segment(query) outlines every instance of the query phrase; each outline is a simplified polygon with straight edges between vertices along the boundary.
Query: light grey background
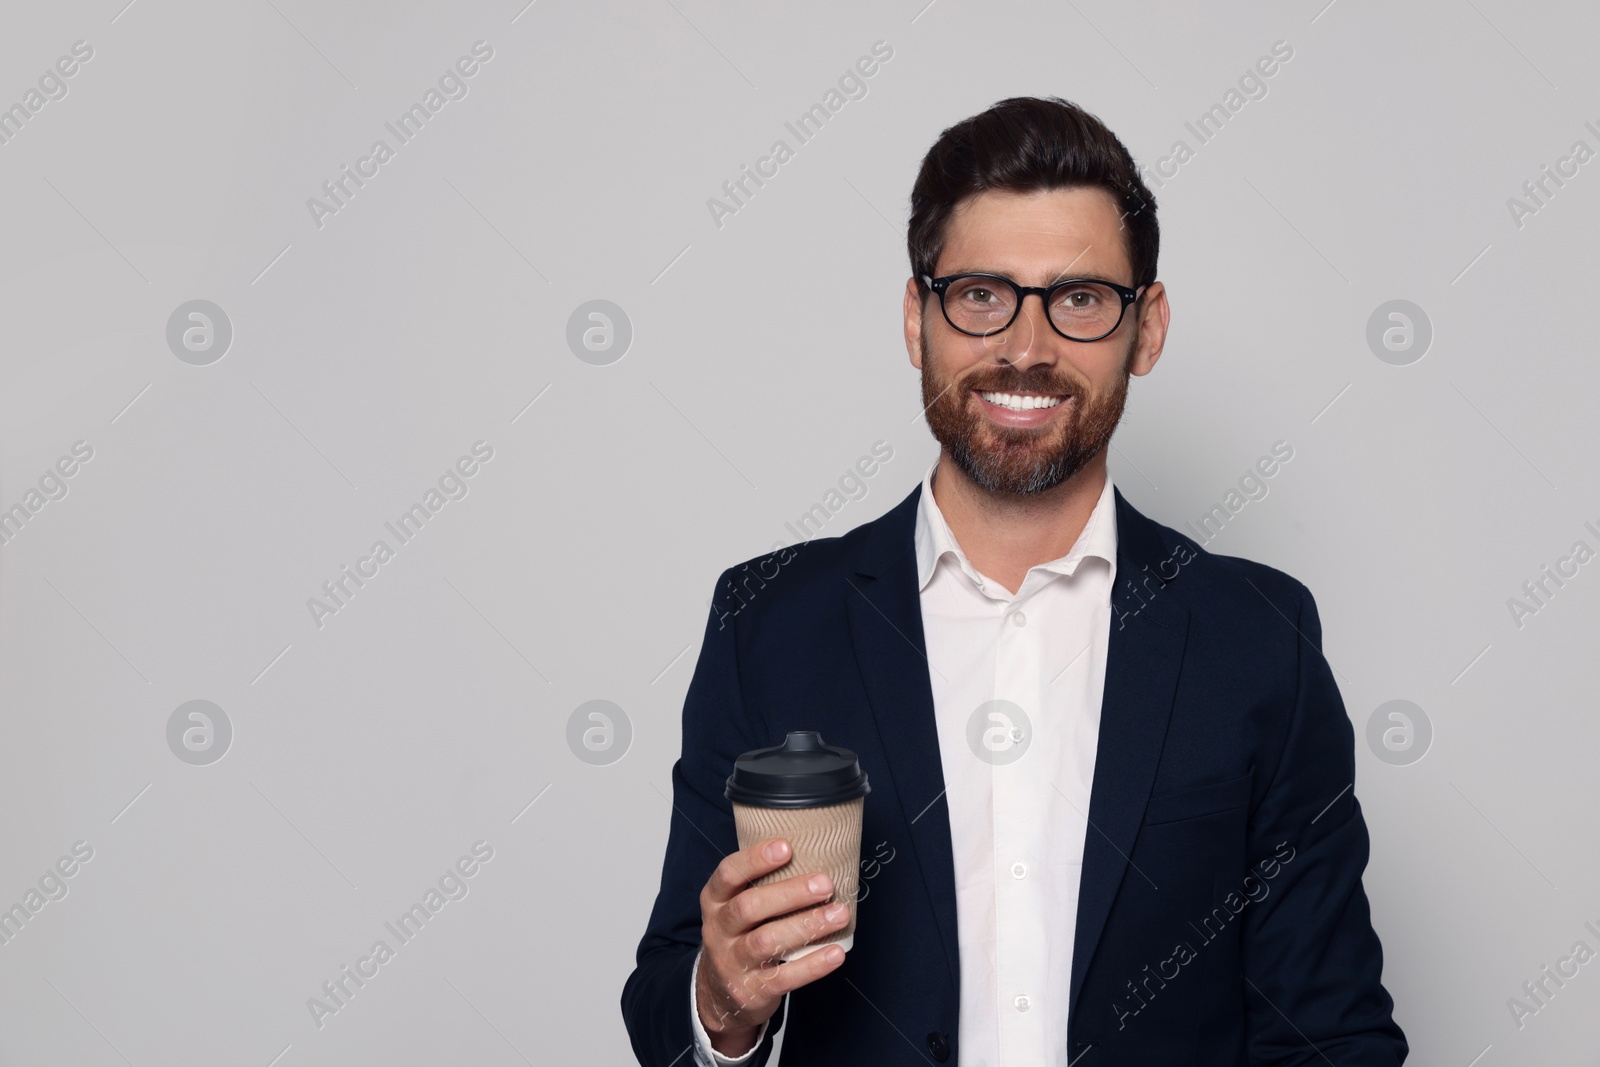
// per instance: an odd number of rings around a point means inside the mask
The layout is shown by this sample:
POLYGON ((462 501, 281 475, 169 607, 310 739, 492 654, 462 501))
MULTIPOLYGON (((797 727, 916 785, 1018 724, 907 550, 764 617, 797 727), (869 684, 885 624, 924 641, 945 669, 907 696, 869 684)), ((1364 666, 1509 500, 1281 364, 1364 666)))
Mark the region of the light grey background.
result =
POLYGON ((681 707, 718 570, 769 548, 878 439, 895 455, 823 531, 839 534, 899 502, 935 456, 899 331, 907 196, 921 156, 943 128, 1011 94, 1061 94, 1100 115, 1150 166, 1278 40, 1294 58, 1156 193, 1174 322, 1163 360, 1133 390, 1110 469, 1133 504, 1174 527, 1199 518, 1281 439, 1295 456, 1207 547, 1279 566, 1310 585, 1357 737, 1358 787, 1374 839, 1367 881, 1396 1008, 1419 1065, 1592 1064, 1600 1041, 1600 962, 1586 966, 1519 1030, 1506 1002, 1600 923, 1594 691, 1600 562, 1589 562, 1519 627, 1507 602, 1580 539, 1599 550, 1592 316, 1600 162, 1589 162, 1519 228, 1506 202, 1600 123, 1593 5, 1473 0, 1186 4, 823 3, 310 3, 300 0, 11 5, 0 40, 0 105, 18 101, 80 39, 94 54, 0 151, 5 238, 0 244, 0 507, 11 508, 80 439, 94 454, 0 551, 0 699, 4 699, 0 907, 17 903, 78 840, 94 855, 0 952, 0 1064, 631 1063, 617 1001, 657 886, 681 707), (495 850, 457 899, 319 1029, 306 1004, 478 840, 495 850), (479 440, 495 451, 455 499, 319 629, 306 605, 479 440), (494 56, 337 214, 315 225, 307 204, 480 39, 494 56), (1368 316, 1397 298, 1424 308, 1435 336, 1421 361, 1391 366, 1367 346, 1368 316), (224 358, 196 367, 168 349, 167 318, 195 298, 218 304, 234 329, 224 358), (1396 698, 1422 707, 1434 731, 1425 759, 1396 766, 1366 746, 1368 717, 1396 698), (197 767, 167 747, 168 717, 191 699, 222 707, 234 732, 223 759, 197 767), (634 336, 621 360, 594 366, 568 349, 568 317, 596 298, 624 309, 634 336), (633 735, 622 759, 595 766, 568 747, 569 716, 595 698, 623 708, 633 735), (807 145, 784 130, 880 40, 894 55, 807 145), (706 202, 782 137, 796 155, 720 228, 706 202))

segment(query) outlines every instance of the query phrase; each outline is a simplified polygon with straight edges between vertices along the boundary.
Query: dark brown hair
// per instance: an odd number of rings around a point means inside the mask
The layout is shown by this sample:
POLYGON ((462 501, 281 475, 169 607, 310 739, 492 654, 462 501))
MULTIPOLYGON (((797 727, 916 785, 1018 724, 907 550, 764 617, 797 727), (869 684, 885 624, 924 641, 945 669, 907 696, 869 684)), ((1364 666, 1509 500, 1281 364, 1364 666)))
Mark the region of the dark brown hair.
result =
POLYGON ((1028 192, 1075 187, 1100 187, 1111 194, 1119 206, 1135 289, 1156 280, 1159 235, 1155 202, 1124 144, 1096 117, 1062 98, 1012 97, 944 130, 925 156, 911 194, 911 212, 907 242, 912 271, 924 299, 930 294, 920 276, 933 276, 952 212, 968 197, 989 190, 1028 192))

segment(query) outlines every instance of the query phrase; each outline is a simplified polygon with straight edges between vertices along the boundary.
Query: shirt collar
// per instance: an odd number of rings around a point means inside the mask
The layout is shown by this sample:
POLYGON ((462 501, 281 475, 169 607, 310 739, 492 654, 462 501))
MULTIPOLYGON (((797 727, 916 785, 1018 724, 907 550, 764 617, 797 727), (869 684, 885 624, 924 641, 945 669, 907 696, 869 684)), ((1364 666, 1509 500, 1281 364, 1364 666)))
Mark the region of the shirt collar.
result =
MULTIPOLYGON (((932 485, 938 462, 937 457, 924 476, 919 497, 914 537, 919 592, 927 586, 941 561, 948 555, 972 581, 981 587, 985 580, 973 567, 953 535, 933 496, 932 485)), ((1108 469, 1102 491, 1083 530, 1066 556, 1032 567, 1071 576, 1083 558, 1091 556, 1107 560, 1115 582, 1117 536, 1113 482, 1108 469)))

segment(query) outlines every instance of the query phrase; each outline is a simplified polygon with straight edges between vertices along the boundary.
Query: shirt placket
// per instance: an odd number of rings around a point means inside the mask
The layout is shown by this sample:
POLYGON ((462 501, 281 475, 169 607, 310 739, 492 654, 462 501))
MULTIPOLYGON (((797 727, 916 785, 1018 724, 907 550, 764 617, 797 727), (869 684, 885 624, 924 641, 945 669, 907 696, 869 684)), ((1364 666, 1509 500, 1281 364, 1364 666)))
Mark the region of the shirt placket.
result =
POLYGON ((1025 719, 1017 717, 1011 739, 1015 758, 992 765, 993 792, 997 967, 996 1005, 1002 1062, 1010 1067, 1040 1064, 1045 1014, 1039 1001, 1045 975, 1044 936, 1038 924, 1045 914, 1044 886, 1037 869, 1037 838, 1040 809, 1037 785, 1049 777, 1049 769, 1039 765, 1046 755, 1035 747, 1045 712, 1042 708, 1040 626, 1026 617, 1031 582, 1025 582, 1017 598, 997 604, 994 695, 997 699, 1009 701, 1022 709, 1025 719))

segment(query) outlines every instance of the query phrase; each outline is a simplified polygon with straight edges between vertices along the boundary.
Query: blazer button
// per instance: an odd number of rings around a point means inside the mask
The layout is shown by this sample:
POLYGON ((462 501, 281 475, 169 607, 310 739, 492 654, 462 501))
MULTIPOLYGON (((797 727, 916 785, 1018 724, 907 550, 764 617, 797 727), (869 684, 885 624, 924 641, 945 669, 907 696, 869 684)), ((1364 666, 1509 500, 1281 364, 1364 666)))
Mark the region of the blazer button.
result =
POLYGON ((950 1051, 946 1035, 938 1032, 929 1032, 926 1037, 926 1044, 930 1054, 939 1062, 946 1062, 950 1056, 950 1051))

